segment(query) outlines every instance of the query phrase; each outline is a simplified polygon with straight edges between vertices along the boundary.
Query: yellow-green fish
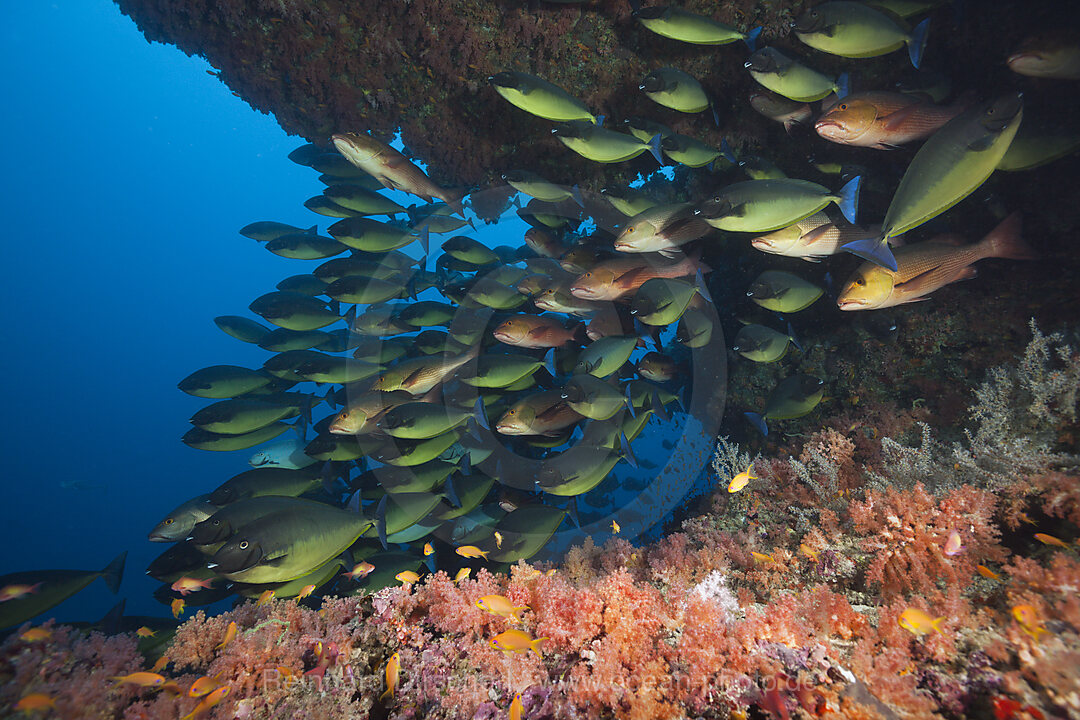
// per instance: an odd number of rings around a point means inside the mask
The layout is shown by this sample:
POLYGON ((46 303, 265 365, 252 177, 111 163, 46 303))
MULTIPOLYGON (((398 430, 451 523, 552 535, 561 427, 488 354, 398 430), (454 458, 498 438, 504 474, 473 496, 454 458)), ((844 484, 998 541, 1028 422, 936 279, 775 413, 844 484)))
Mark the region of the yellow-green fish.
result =
POLYGON ((824 384, 820 379, 804 374, 798 374, 789 377, 779 383, 770 394, 766 402, 766 406, 762 413, 745 412, 744 414, 765 437, 769 434, 766 419, 792 419, 801 417, 812 411, 820 402, 824 394, 824 384))
POLYGON ((809 181, 793 179, 753 180, 736 183, 723 188, 711 198, 700 205, 697 212, 704 221, 718 229, 740 232, 771 232, 788 226, 816 213, 832 203, 836 203, 845 217, 854 224, 856 218, 861 177, 857 176, 845 184, 837 193, 832 193, 825 187, 809 181))
POLYGON ((733 350, 743 356, 755 362, 766 363, 776 362, 785 355, 790 345, 794 344, 797 348, 801 348, 790 325, 786 334, 774 330, 766 326, 755 324, 750 324, 741 327, 735 338, 733 350))
POLYGON ((900 235, 943 213, 972 193, 991 175, 1007 151, 1017 132, 1023 116, 1023 104, 1020 94, 1013 92, 974 106, 957 116, 926 141, 911 161, 890 204, 878 238, 855 241, 846 245, 843 249, 895 271, 896 261, 888 246, 889 238, 900 235))
POLYGON ((801 311, 817 300, 823 293, 823 289, 791 273, 770 270, 760 273, 746 293, 755 303, 769 310, 781 313, 789 313, 801 311))
POLYGON ((631 135, 610 130, 582 120, 574 120, 563 124, 551 130, 557 139, 569 148, 580 155, 595 162, 608 163, 621 162, 632 159, 647 151, 651 152, 659 164, 664 165, 660 149, 661 136, 657 135, 648 141, 643 141, 631 135))
POLYGON ((526 73, 514 71, 503 71, 487 78, 498 94, 517 107, 539 117, 555 121, 585 121, 592 124, 597 122, 597 117, 590 113, 583 103, 559 87, 543 79, 526 73))
POLYGON ((711 100, 699 81, 687 73, 675 68, 666 67, 652 71, 644 77, 639 87, 649 98, 661 105, 685 113, 696 113, 704 111, 712 106, 711 100))
POLYGON ((745 33, 724 23, 686 10, 679 6, 672 5, 635 8, 633 15, 643 26, 655 33, 668 38, 692 44, 715 45, 723 45, 743 40, 752 52, 763 28, 757 27, 745 33))
POLYGON ((929 18, 922 21, 912 30, 901 20, 868 4, 846 0, 833 0, 815 6, 802 14, 796 21, 794 27, 796 35, 806 44, 820 51, 845 57, 858 58, 874 57, 890 53, 907 45, 910 61, 917 70, 920 66, 926 46, 929 18))
POLYGON ((841 98, 848 94, 848 78, 846 72, 834 79, 797 62, 774 48, 764 48, 754 53, 744 65, 756 81, 766 88, 791 100, 804 103, 819 100, 834 92, 841 98))

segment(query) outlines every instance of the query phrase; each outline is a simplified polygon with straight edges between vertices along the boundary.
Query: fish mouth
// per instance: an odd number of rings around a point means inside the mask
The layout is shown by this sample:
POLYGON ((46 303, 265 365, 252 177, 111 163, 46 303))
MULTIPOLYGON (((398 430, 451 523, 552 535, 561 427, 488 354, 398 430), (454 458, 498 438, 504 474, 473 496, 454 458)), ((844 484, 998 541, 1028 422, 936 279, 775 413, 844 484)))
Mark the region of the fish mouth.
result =
POLYGON ((593 299, 598 293, 592 288, 584 286, 572 286, 570 289, 571 294, 576 297, 583 299, 593 299))
POLYGON ((516 425, 509 423, 505 424, 496 424, 496 431, 501 434, 510 435, 514 435, 521 434, 522 429, 516 425))
POLYGON ((815 131, 823 137, 827 138, 842 137, 846 135, 848 131, 841 122, 824 119, 816 122, 814 126, 815 131))
POLYGON ((867 303, 863 301, 852 299, 847 299, 841 298, 837 300, 837 307, 843 311, 848 311, 861 309, 867 306, 867 303))
POLYGON ((497 340, 506 344, 516 344, 518 341, 518 339, 508 333, 496 331, 493 333, 493 337, 497 340))
POLYGON ((767 251, 773 249, 772 244, 765 240, 761 238, 756 238, 751 241, 752 246, 756 249, 767 251))

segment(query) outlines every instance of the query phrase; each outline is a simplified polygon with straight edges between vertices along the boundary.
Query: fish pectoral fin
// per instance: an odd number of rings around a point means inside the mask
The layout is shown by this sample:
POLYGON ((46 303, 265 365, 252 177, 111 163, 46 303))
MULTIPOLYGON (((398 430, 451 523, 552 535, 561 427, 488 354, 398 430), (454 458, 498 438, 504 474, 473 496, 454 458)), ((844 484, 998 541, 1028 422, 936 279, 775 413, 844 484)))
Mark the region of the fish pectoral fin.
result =
POLYGON ((550 420, 556 418, 561 411, 566 407, 565 403, 556 403, 542 412, 536 415, 536 420, 550 420))
POLYGON ((831 230, 836 229, 836 225, 832 223, 826 223, 811 231, 802 236, 801 240, 804 245, 809 246, 825 237, 831 230))
POLYGON ((879 118, 882 128, 887 131, 896 131, 916 113, 921 108, 923 103, 919 102, 914 102, 907 105, 879 118))
POLYGON ((548 328, 544 327, 537 327, 530 330, 527 334, 528 337, 536 338, 538 339, 542 337, 547 332, 548 328))

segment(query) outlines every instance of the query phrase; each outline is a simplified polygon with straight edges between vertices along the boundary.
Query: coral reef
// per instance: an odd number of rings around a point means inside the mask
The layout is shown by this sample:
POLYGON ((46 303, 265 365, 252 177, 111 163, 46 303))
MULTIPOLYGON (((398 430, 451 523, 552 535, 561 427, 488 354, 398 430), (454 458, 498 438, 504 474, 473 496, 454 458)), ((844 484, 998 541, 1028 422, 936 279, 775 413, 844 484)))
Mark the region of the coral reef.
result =
MULTIPOLYGON (((886 440, 870 465, 851 437, 825 427, 784 458, 754 458, 722 438, 716 453, 717 491, 707 500, 708 510, 652 544, 638 547, 620 537, 575 546, 558 566, 513 565, 507 575, 481 571, 456 583, 441 571, 367 597, 324 598, 316 611, 292 600, 245 604, 214 618, 200 612, 183 624, 157 667, 171 682, 158 689, 115 687, 110 678, 146 667, 131 636, 107 637, 48 624, 49 638, 28 640, 21 629, 0 646, 1 705, 7 708, 31 692, 54 698, 58 717, 172 718, 194 711, 200 701, 186 693, 200 677, 229 685, 230 693, 206 718, 319 717, 504 718, 516 694, 527 718, 599 717, 619 719, 777 717, 869 718, 1080 717, 1080 559, 1073 541, 1080 533, 1079 478, 1062 445, 1049 454, 1032 476, 1023 455, 999 456, 1014 469, 985 484, 923 482, 960 468, 924 427, 917 449, 886 440), (492 642, 508 630, 543 639, 534 651, 507 652, 492 642), (482 609, 478 599, 499 594, 522 610, 520 622, 482 609), (751 464, 758 479, 738 493, 728 493, 724 480, 751 464), (380 699, 390 658, 401 664, 393 694, 380 699), (1049 524, 1034 528, 1028 510, 1049 524), (225 641, 230 623, 237 624, 235 639, 225 641)), ((1005 375, 1039 398, 1036 387, 1075 361, 1071 348, 1042 352, 1054 338, 1037 333, 1019 365, 996 370, 976 394, 974 420, 1003 429, 1000 442, 1015 443, 1029 427, 1005 421, 1016 416, 1016 404, 987 402, 1005 375)), ((1076 429, 1067 404, 1057 403, 1051 417, 1056 439, 1076 429)), ((1026 411, 1045 421, 1046 404, 1032 403, 1026 411)))

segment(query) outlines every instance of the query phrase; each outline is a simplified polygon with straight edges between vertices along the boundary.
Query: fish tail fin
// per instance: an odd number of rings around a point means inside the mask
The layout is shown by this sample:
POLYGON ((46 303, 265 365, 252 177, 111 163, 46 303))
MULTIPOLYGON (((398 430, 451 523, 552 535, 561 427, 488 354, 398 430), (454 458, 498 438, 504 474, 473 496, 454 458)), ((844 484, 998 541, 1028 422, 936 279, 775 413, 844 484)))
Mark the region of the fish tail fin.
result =
POLYGON ((470 193, 470 188, 457 188, 453 189, 445 190, 442 199, 446 204, 452 208, 454 212, 460 215, 464 215, 464 205, 463 200, 470 193))
POLYGON ((376 510, 376 526, 381 546, 384 550, 388 549, 387 539, 386 512, 387 497, 386 495, 380 500, 376 510))
POLYGON ((443 489, 446 499, 456 508, 461 508, 462 504, 459 496, 453 483, 453 474, 447 477, 443 487, 443 489))
POLYGON ((391 688, 387 688, 379 697, 379 702, 385 703, 389 699, 393 699, 393 691, 391 688))
POLYGON ((897 271, 897 263, 885 236, 867 238, 853 241, 842 246, 842 249, 857 256, 893 271, 897 271))
POLYGON ((484 429, 489 429, 489 422, 487 416, 485 407, 482 398, 478 398, 474 407, 474 416, 477 424, 484 429))
POLYGON ((789 321, 787 325, 788 338, 792 343, 799 351, 803 351, 803 347, 797 337, 794 328, 789 321))
POLYGON ((574 184, 571 189, 571 194, 574 200, 581 209, 585 207, 581 190, 578 184, 574 184))
POLYGON ((931 624, 934 631, 936 631, 940 635, 944 635, 940 627, 945 620, 945 616, 936 618, 931 624))
POLYGON ((637 458, 633 452, 631 445, 624 432, 618 437, 619 451, 622 456, 632 467, 637 468, 638 464, 637 458))
POLYGON ((763 29, 762 25, 749 30, 743 40, 751 53, 755 52, 757 48, 757 44, 763 29))
POLYGON ((126 603, 126 599, 121 599, 101 619, 98 624, 101 628, 103 633, 107 635, 114 635, 120 632, 126 603))
POLYGON ((720 125, 718 112, 716 108, 716 104, 710 96, 709 99, 709 107, 716 127, 719 127, 720 125))
POLYGON ((550 638, 545 637, 541 637, 533 640, 529 645, 530 648, 537 656, 542 658, 541 647, 542 644, 550 638))
POLYGON ((737 158, 726 138, 722 138, 721 149, 720 147, 722 157, 732 164, 737 164, 737 158))
POLYGON ((657 161, 659 165, 664 166, 665 164, 661 151, 662 133, 657 133, 648 141, 648 148, 650 152, 657 161))
POLYGON ((980 241, 985 257, 989 257, 1020 260, 1037 258, 1037 254, 1023 239, 1021 235, 1022 224, 1020 212, 1014 212, 999 224, 980 241))
POLYGON ((918 70, 921 66, 923 55, 925 51, 927 43, 930 18, 926 18, 915 26, 908 43, 908 49, 909 57, 914 68, 918 70))
POLYGON ((763 416, 757 413, 751 412, 744 412, 744 416, 754 425, 763 436, 767 437, 769 432, 767 425, 763 416))
POLYGON ((836 84, 837 85, 836 94, 838 99, 842 99, 850 94, 850 78, 848 73, 844 72, 837 77, 836 84))
POLYGON ((114 558, 101 572, 106 585, 113 594, 117 594, 122 580, 127 551, 124 551, 114 558))
POLYGON ((602 114, 598 114, 594 119, 596 127, 603 127, 604 121, 606 120, 606 116, 602 114))
POLYGON ((855 176, 844 185, 839 191, 837 204, 845 218, 852 224, 857 224, 857 215, 862 176, 855 176))

